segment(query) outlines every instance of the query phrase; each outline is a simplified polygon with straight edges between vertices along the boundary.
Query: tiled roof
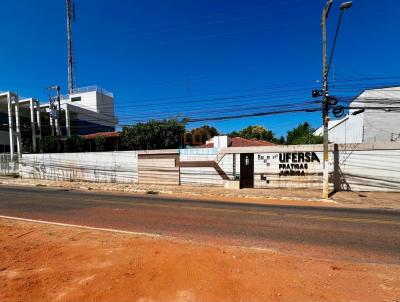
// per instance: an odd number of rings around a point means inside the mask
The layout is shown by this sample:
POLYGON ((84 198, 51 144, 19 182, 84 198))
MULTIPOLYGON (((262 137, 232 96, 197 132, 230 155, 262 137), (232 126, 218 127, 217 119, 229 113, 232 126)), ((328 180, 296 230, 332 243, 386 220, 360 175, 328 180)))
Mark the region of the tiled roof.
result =
POLYGON ((99 133, 95 133, 81 136, 85 139, 94 139, 98 137, 110 138, 111 137, 119 137, 120 135, 120 133, 118 132, 97 132, 99 133))
POLYGON ((245 147, 264 146, 272 146, 276 144, 274 144, 268 141, 253 139, 247 139, 239 137, 234 137, 231 139, 231 143, 229 147, 245 147))

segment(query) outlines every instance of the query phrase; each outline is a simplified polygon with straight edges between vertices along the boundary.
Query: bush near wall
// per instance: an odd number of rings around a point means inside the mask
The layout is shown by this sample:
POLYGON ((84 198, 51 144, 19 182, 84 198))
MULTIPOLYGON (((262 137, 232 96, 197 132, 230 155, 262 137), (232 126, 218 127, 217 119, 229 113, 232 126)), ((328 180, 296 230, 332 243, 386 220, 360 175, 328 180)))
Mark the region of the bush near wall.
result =
POLYGON ((72 135, 72 136, 64 140, 64 152, 68 153, 69 152, 83 152, 84 150, 84 140, 81 136, 77 135, 72 135))
POLYGON ((61 148, 61 145, 60 138, 52 136, 44 136, 40 141, 40 149, 41 149, 43 153, 55 153, 60 152, 61 148))
POLYGON ((84 140, 81 136, 77 135, 73 135, 68 138, 63 138, 52 136, 47 136, 42 138, 40 142, 40 150, 44 153, 61 153, 84 152, 84 140))
POLYGON ((101 136, 99 136, 95 138, 96 152, 103 152, 105 149, 106 140, 105 137, 101 136))
POLYGON ((171 149, 178 148, 182 145, 181 139, 185 132, 185 122, 175 119, 171 119, 167 120, 151 120, 145 123, 140 123, 130 126, 124 126, 121 135, 121 141, 125 150, 143 150, 166 149, 171 149))

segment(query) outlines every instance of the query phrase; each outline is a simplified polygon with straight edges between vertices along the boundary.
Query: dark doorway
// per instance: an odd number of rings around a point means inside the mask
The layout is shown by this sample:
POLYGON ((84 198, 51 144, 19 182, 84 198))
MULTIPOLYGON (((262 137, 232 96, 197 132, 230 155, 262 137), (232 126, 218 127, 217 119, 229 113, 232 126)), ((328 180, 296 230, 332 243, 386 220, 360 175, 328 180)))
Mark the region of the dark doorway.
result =
POLYGON ((240 157, 240 188, 253 188, 254 186, 254 154, 241 154, 240 157))

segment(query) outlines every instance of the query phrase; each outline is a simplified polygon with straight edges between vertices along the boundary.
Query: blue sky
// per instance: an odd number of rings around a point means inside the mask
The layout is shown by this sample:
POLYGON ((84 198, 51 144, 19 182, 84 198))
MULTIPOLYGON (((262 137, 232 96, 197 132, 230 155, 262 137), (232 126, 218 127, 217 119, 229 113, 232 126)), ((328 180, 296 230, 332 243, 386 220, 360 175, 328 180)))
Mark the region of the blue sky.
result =
MULTIPOLYGON (((247 112, 246 106, 253 108, 253 112, 260 112, 272 104, 292 103, 310 101, 310 89, 320 87, 321 69, 321 38, 320 19, 325 0, 238 1, 208 0, 149 0, 143 1, 121 0, 76 0, 77 19, 73 27, 74 48, 78 87, 97 84, 114 93, 117 112, 121 125, 151 118, 158 118, 168 116, 212 116, 247 112)), ((0 1, 0 36, 2 43, 0 50, 0 90, 13 90, 24 96, 33 96, 45 101, 47 97, 46 86, 60 84, 65 94, 67 86, 67 60, 65 10, 65 2, 61 0, 30 0, 0 1)), ((355 95, 367 85, 395 83, 390 77, 400 76, 400 36, 399 1, 353 0, 353 6, 344 16, 331 75, 332 95, 355 95), (370 77, 383 77, 383 80, 358 80, 370 77)), ((299 113, 262 117, 209 122, 224 133, 253 124, 261 124, 281 136, 302 121, 309 121, 316 128, 320 123, 320 113, 299 113)), ((328 39, 332 41, 341 2, 336 0, 328 20, 328 39)), ((188 126, 193 127, 204 123, 196 123, 188 126)))

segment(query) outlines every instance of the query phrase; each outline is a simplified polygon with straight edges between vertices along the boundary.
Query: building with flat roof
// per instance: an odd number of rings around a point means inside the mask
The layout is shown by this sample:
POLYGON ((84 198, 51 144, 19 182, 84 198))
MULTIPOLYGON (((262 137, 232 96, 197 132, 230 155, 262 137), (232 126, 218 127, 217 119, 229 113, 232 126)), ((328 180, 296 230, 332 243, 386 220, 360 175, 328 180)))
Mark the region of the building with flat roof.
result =
MULTIPOLYGON (((89 86, 89 87, 74 89, 72 94, 61 96, 61 109, 60 126, 62 135, 69 136, 76 134, 83 135, 100 132, 110 132, 114 131, 117 123, 114 112, 114 98, 112 93, 97 86, 89 86)), ((49 113, 50 104, 41 105, 41 109, 49 113)))
POLYGON ((60 115, 59 119, 50 118, 50 103, 44 104, 38 100, 33 98, 19 98, 17 94, 13 92, 6 92, 0 93, 0 153, 12 153, 16 150, 20 154, 22 151, 23 144, 29 144, 32 151, 37 152, 41 137, 51 135, 70 136, 75 134, 84 135, 93 133, 114 131, 117 123, 114 110, 114 99, 113 94, 97 86, 89 86, 89 87, 74 89, 72 94, 61 96, 60 103, 60 115))
MULTIPOLYGON (((330 121, 328 126, 329 132, 329 142, 338 144, 355 143, 381 143, 400 142, 400 86, 365 90, 349 104, 349 114, 340 119, 330 121)), ((323 128, 321 125, 313 134, 323 136, 323 128)))

